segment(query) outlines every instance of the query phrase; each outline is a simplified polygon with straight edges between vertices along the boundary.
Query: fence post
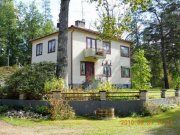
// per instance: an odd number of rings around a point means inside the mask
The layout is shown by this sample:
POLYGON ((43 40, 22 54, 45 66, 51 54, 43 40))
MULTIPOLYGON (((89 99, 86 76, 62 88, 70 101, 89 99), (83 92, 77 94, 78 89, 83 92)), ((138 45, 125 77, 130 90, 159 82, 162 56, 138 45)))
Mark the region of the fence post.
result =
POLYGON ((103 101, 101 100, 106 100, 107 96, 107 95, 106 91, 99 91, 100 95, 100 100, 103 101))
POLYGON ((166 89, 162 89, 161 92, 161 98, 166 98, 166 92, 167 90, 166 89))
POLYGON ((60 99, 61 97, 61 91, 52 91, 52 97, 56 99, 60 99))
POLYGON ((178 89, 175 89, 175 96, 178 97, 180 96, 180 89, 176 88, 178 89))
POLYGON ((138 99, 142 100, 146 100, 144 101, 148 100, 148 91, 146 90, 142 90, 138 91, 140 92, 140 98, 138 99))

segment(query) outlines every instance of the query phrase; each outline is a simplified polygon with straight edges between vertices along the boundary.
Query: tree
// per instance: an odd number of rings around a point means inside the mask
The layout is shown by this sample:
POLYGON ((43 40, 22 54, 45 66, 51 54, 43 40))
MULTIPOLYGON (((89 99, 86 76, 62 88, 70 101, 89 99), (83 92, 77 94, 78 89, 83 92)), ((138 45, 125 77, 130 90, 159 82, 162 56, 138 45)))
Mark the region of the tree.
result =
POLYGON ((68 63, 67 48, 68 32, 68 20, 69 4, 70 0, 61 0, 61 5, 59 17, 59 27, 58 44, 57 61, 57 63, 56 74, 58 78, 63 78, 65 81, 65 88, 68 88, 68 73, 67 69, 68 63))
POLYGON ((32 45, 30 40, 36 38, 50 33, 54 31, 55 31, 52 21, 44 21, 44 17, 42 13, 41 14, 37 7, 35 1, 34 1, 28 6, 21 2, 20 2, 18 6, 18 31, 17 29, 19 42, 18 44, 19 52, 18 56, 19 60, 20 63, 24 65, 25 64, 30 64, 31 62, 32 49, 32 45))
POLYGON ((15 57, 15 53, 16 55, 17 49, 15 48, 16 42, 16 29, 17 25, 16 20, 16 11, 14 7, 13 1, 11 0, 4 0, 0 5, 0 19, 1 17, 0 26, 0 46, 1 50, 0 59, 0 65, 8 65, 8 66, 12 64, 16 58, 15 57))
POLYGON ((134 63, 132 67, 132 83, 134 88, 137 89, 141 90, 146 89, 148 89, 150 86, 151 70, 149 64, 149 63, 145 57, 144 56, 144 50, 137 50, 139 51, 135 52, 134 57, 133 55, 134 63))
POLYGON ((50 0, 42 0, 42 4, 43 12, 44 20, 45 22, 51 20, 52 18, 50 6, 50 0))
POLYGON ((179 55, 180 48, 178 47, 179 41, 178 42, 179 37, 178 35, 179 27, 180 25, 178 20, 179 16, 178 12, 178 8, 180 5, 180 3, 179 3, 174 0, 171 1, 167 0, 159 1, 155 0, 153 4, 149 9, 148 12, 151 13, 152 17, 150 21, 149 22, 149 26, 145 29, 144 33, 144 37, 145 37, 149 45, 147 45, 157 49, 161 55, 161 60, 162 64, 164 85, 163 87, 168 89, 169 87, 168 72, 171 72, 171 69, 174 68, 176 69, 176 72, 179 72, 178 66, 179 60, 179 55))
POLYGON ((55 28, 52 21, 52 18, 50 6, 50 0, 42 0, 42 5, 43 13, 42 11, 43 19, 43 23, 44 21, 43 25, 44 29, 43 27, 43 31, 45 35, 53 32, 54 30, 55 32, 55 28))

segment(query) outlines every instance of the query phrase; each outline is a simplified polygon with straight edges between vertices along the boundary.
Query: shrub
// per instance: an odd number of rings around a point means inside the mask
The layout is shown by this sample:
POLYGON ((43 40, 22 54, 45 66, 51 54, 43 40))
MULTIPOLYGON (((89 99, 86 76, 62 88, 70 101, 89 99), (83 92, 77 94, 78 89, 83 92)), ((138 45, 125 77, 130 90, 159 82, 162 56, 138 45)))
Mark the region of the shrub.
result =
POLYGON ((111 91, 113 89, 112 84, 108 81, 109 82, 105 82, 98 85, 98 90, 100 91, 104 90, 105 91, 111 91))
POLYGON ((5 105, 1 106, 0 107, 0 114, 8 111, 9 107, 5 105))
POLYGON ((44 85, 45 81, 50 80, 54 77, 55 67, 56 66, 52 63, 43 62, 43 63, 34 64, 26 66, 20 69, 13 74, 6 83, 6 85, 8 89, 8 94, 9 94, 11 98, 20 94, 26 94, 27 98, 30 99, 39 99, 41 98, 44 93, 45 95, 44 85))
POLYGON ((54 90, 63 90, 64 86, 64 80, 60 78, 61 79, 54 78, 50 80, 48 80, 46 81, 44 87, 45 92, 47 93, 54 90))
POLYGON ((36 113, 44 115, 48 115, 49 113, 49 107, 45 106, 37 106, 35 110, 36 113))
POLYGON ((51 119, 53 120, 60 119, 58 120, 70 119, 75 117, 75 114, 73 110, 66 101, 54 99, 50 99, 50 104, 51 106, 50 111, 51 119))

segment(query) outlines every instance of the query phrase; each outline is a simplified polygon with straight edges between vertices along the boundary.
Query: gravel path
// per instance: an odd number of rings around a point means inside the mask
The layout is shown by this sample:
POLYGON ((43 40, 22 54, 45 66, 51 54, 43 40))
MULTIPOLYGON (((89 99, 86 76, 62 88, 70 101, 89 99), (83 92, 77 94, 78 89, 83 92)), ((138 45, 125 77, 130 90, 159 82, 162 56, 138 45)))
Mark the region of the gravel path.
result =
POLYGON ((76 129, 71 129, 65 128, 67 129, 60 128, 56 126, 46 126, 30 127, 25 127, 15 126, 2 121, 0 121, 0 135, 66 135, 79 134, 81 133, 76 130, 78 129, 74 130, 76 129))

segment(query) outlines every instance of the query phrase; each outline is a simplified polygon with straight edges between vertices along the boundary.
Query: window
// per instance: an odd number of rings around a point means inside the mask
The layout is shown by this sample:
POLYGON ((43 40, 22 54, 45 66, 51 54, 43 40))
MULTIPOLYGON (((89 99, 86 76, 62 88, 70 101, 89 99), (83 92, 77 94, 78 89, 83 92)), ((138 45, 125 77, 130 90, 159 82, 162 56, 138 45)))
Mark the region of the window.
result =
POLYGON ((125 67, 121 67, 121 77, 124 78, 130 78, 130 68, 125 67))
POLYGON ((36 56, 42 55, 43 48, 43 44, 41 43, 39 44, 37 44, 36 47, 36 56))
POLYGON ((103 42, 103 48, 106 53, 107 54, 111 54, 111 47, 110 42, 103 42))
POLYGON ((92 48, 96 49, 96 39, 90 38, 88 37, 86 38, 87 48, 92 48))
POLYGON ((85 62, 80 62, 80 75, 84 76, 85 74, 85 62))
POLYGON ((107 77, 111 77, 111 66, 103 66, 103 75, 107 77))
POLYGON ((54 39, 49 41, 48 42, 48 53, 50 53, 55 52, 56 46, 56 40, 54 39))
POLYGON ((120 47, 121 55, 123 57, 129 57, 129 47, 123 46, 120 47))

